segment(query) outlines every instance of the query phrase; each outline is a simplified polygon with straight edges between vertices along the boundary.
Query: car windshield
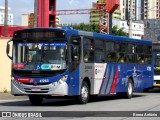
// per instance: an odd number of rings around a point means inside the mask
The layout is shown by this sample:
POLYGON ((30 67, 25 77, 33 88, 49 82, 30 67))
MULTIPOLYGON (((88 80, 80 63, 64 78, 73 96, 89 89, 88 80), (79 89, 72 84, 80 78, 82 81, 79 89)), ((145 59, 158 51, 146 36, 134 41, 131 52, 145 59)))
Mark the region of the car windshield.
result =
POLYGON ((49 70, 49 71, 53 70, 57 70, 66 69, 67 65, 66 64, 66 57, 67 59, 66 52, 67 48, 66 43, 59 43, 55 42, 53 43, 16 43, 14 44, 13 53, 13 69, 20 70, 49 70))

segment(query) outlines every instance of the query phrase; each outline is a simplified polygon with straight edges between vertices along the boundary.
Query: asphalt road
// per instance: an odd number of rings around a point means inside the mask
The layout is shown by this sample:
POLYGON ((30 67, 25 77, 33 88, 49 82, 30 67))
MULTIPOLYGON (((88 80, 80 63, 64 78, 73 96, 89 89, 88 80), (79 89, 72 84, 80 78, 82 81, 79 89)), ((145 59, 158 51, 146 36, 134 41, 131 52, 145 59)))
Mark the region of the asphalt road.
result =
MULTIPOLYGON (((154 111, 158 111, 157 115, 160 116, 160 90, 158 89, 145 93, 141 92, 137 93, 134 93, 134 95, 132 99, 128 99, 120 98, 115 95, 108 96, 95 98, 95 99, 84 105, 77 104, 74 99, 61 99, 57 98, 53 99, 45 99, 42 104, 41 106, 32 106, 27 97, 15 97, 8 94, 0 94, 0 111, 19 111, 17 112, 26 111, 32 111, 30 112, 40 111, 44 117, 44 115, 47 116, 54 116, 55 114, 54 120, 65 119, 88 119, 94 119, 96 120, 98 116, 101 119, 106 119, 106 118, 104 118, 106 114, 108 115, 109 113, 109 117, 107 116, 107 119, 115 119, 120 120, 118 119, 123 119, 128 120, 137 119, 148 120, 159 120, 160 118, 154 117, 148 116, 150 117, 143 117, 136 111, 142 111, 142 115, 145 112, 151 112, 151 114, 154 114, 153 110, 154 111), (133 117, 133 113, 136 113, 136 117, 133 117), (64 112, 57 112, 58 111, 66 111, 64 112), (122 112, 124 111, 130 111, 128 112, 122 112), (126 114, 130 114, 127 117, 126 114), (110 111, 115 111, 113 112, 108 112, 110 111), (66 112, 69 111, 71 112, 66 112), (101 111, 100 113, 98 112, 101 111)), ((1 119, 9 120, 8 119, 8 118, 0 118, 1 119)), ((17 120, 21 118, 15 118, 17 120)), ((50 119, 52 118, 47 118, 50 119)))

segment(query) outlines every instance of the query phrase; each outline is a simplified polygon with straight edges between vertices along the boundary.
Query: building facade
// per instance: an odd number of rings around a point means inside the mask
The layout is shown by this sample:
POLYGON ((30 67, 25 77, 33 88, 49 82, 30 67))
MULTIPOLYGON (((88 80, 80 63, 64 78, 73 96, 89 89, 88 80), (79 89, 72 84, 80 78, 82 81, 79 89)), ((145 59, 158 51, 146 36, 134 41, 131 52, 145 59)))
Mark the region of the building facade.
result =
POLYGON ((31 28, 35 27, 34 26, 34 13, 29 13, 31 14, 22 14, 22 24, 20 25, 25 26, 31 28))
MULTIPOLYGON (((25 26, 31 28, 35 27, 34 26, 34 13, 29 13, 31 14, 22 14, 22 24, 20 25, 25 26)), ((56 16, 56 26, 59 26, 60 17, 58 16, 56 16)))
MULTIPOLYGON (((138 39, 142 39, 144 35, 144 25, 143 21, 134 21, 132 24, 132 38, 138 39)), ((121 28, 123 28, 126 33, 129 33, 129 26, 127 24, 127 20, 123 20, 117 19, 114 18, 112 22, 113 27, 114 26, 116 26, 120 29, 121 28)))
POLYGON ((101 17, 100 19, 100 17, 102 13, 98 12, 95 11, 99 9, 96 8, 98 8, 98 4, 101 5, 105 4, 106 2, 106 0, 97 0, 97 2, 93 2, 92 4, 92 8, 90 9, 92 10, 90 14, 90 23, 93 24, 100 24, 101 17))
POLYGON ((144 32, 144 38, 142 39, 148 39, 153 41, 154 42, 160 42, 160 19, 146 19, 148 20, 144 20, 144 27, 145 25, 144 32))
POLYGON ((142 4, 141 10, 143 14, 141 16, 143 20, 150 19, 155 19, 160 18, 160 0, 141 0, 141 4, 142 4))
POLYGON ((56 26, 57 28, 60 24, 60 16, 56 16, 56 26))
MULTIPOLYGON (((94 12, 94 10, 97 10, 96 5, 97 7, 97 3, 93 2, 92 5, 91 11, 92 10, 90 14, 90 23, 93 24, 99 24, 100 22, 100 13, 94 12)), ((98 2, 98 1, 97 0, 97 2, 98 2)))
MULTIPOLYGON (((131 2, 130 4, 131 1, 129 0, 120 0, 120 5, 118 9, 113 13, 113 18, 121 19, 124 20, 128 20, 130 17, 129 13, 130 15, 130 8, 131 2)), ((132 0, 132 5, 133 10, 132 14, 133 12, 132 16, 132 19, 135 20, 141 20, 141 0, 132 0)))
MULTIPOLYGON (((4 25, 5 11, 5 7, 1 6, 0 7, 0 25, 4 26, 2 25, 4 25)), ((13 14, 10 13, 11 9, 12 8, 8 8, 8 12, 9 10, 8 15, 8 25, 13 25, 13 14)))

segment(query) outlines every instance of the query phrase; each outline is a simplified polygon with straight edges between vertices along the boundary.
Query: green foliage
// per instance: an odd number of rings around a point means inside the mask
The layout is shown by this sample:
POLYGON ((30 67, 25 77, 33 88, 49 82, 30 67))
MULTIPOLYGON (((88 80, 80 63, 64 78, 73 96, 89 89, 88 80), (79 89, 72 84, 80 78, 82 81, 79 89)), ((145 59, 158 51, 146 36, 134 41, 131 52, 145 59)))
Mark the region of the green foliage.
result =
POLYGON ((114 35, 121 36, 127 36, 128 38, 128 33, 124 32, 124 28, 117 29, 119 28, 117 26, 113 26, 112 31, 113 36, 114 35))
MULTIPOLYGON (((81 23, 79 24, 73 24, 65 25, 67 24, 63 25, 60 26, 69 26, 73 28, 74 29, 76 29, 84 31, 96 32, 99 33, 100 29, 99 24, 92 24, 94 23, 90 24, 81 23)), ((113 26, 112 30, 112 34, 114 35, 121 36, 128 36, 128 35, 125 31, 124 33, 124 28, 117 29, 119 28, 117 26, 113 26)))
POLYGON ((98 34, 99 30, 99 24, 89 24, 82 23, 78 24, 74 24, 66 25, 72 27, 74 29, 83 30, 81 31, 86 31, 97 32, 98 34))

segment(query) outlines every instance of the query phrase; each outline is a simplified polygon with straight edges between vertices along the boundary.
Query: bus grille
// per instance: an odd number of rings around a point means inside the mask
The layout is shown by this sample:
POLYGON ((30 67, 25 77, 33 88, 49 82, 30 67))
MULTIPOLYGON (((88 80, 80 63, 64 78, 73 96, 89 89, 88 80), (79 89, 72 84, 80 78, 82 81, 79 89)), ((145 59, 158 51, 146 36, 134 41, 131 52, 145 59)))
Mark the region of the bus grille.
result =
MULTIPOLYGON (((36 85, 47 85, 52 84, 50 82, 48 83, 36 83, 36 85)), ((29 85, 35 85, 35 83, 24 83, 22 84, 29 85)))
POLYGON ((47 88, 40 89, 40 91, 32 91, 32 89, 28 88, 24 88, 25 92, 30 93, 48 93, 49 91, 49 89, 47 88))

